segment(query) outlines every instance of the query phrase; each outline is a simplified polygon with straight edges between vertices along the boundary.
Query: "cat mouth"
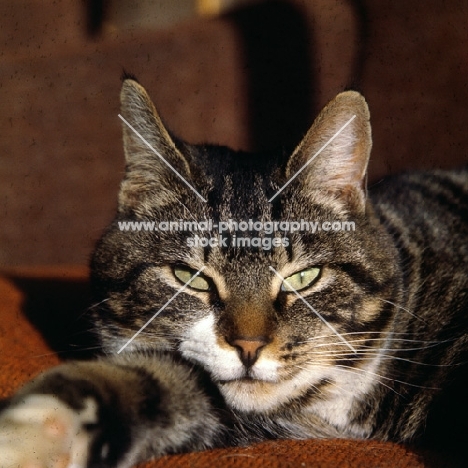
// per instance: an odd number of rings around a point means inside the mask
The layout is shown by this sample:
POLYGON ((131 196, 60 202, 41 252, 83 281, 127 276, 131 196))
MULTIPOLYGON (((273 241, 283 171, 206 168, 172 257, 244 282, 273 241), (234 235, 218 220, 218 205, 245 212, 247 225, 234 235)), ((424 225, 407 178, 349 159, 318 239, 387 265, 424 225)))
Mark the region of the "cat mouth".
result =
POLYGON ((251 385, 268 382, 272 383, 270 382, 272 381, 265 379, 259 378, 253 375, 252 375, 250 370, 247 370, 242 376, 230 379, 225 379, 219 380, 220 385, 221 384, 240 383, 251 384, 251 385))
POLYGON ((269 382, 262 380, 246 377, 247 378, 242 378, 230 380, 227 380, 219 381, 219 385, 222 387, 240 386, 243 386, 245 389, 250 388, 254 389, 255 388, 271 382, 269 382))
POLYGON ((246 383, 251 383, 262 382, 262 380, 253 378, 254 377, 247 376, 242 377, 233 379, 225 380, 220 380, 219 383, 222 384, 227 384, 235 382, 246 383))

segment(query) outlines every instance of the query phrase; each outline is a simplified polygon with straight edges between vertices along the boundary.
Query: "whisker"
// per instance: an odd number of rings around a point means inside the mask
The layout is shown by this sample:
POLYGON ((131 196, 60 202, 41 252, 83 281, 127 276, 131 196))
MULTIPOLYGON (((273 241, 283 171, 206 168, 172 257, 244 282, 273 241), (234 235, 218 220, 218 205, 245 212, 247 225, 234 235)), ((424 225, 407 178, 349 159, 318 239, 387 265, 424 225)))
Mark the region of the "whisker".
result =
MULTIPOLYGON (((339 368, 340 371, 346 372, 351 374, 355 374, 355 370, 353 367, 340 365, 333 368, 339 368)), ((376 382, 392 391, 399 396, 404 397, 392 387, 383 382, 382 382, 377 379, 376 382)), ((352 395, 356 395, 354 391, 343 387, 342 385, 338 385, 339 390, 347 393, 352 395)), ((314 365, 314 369, 330 370, 330 368, 326 366, 314 365)), ((299 368, 305 369, 301 366, 294 365, 299 368)), ((336 381, 333 382, 337 385, 336 381)), ((377 378, 379 376, 376 374, 377 378)))
POLYGON ((97 307, 103 303, 109 300, 111 298, 106 298, 101 301, 94 304, 92 304, 84 309, 75 319, 75 321, 77 321, 81 319, 93 309, 97 307))
MULTIPOLYGON (((415 361, 405 357, 392 355, 393 354, 383 354, 379 352, 372 352, 365 350, 367 351, 359 351, 351 357, 348 353, 338 352, 319 352, 317 353, 312 351, 304 353, 306 355, 310 358, 311 357, 327 357, 331 358, 335 360, 357 360, 355 361, 373 360, 378 357, 381 357, 390 360, 399 360, 407 362, 412 363, 431 366, 440 366, 436 364, 432 364, 415 361)), ((440 365, 442 367, 445 367, 445 365, 440 365)))
POLYGON ((90 310, 96 307, 109 300, 111 298, 108 298, 110 297, 106 298, 101 301, 91 305, 86 309, 89 310, 90 310))
MULTIPOLYGON (((346 388, 343 388, 341 385, 340 387, 340 391, 344 391, 344 392, 349 394, 354 395, 354 392, 346 388)), ((311 369, 300 365, 296 365, 293 367, 306 371, 310 371, 311 369)), ((319 388, 315 385, 311 384, 311 388, 312 387, 318 391, 316 392, 322 393, 319 388)), ((320 368, 327 370, 326 366, 317 366, 313 365, 315 369, 320 368)))
MULTIPOLYGON (((424 366, 437 367, 452 367, 452 364, 436 364, 418 361, 402 357, 385 354, 375 353, 365 354, 363 353, 361 358, 358 360, 363 361, 369 361, 377 359, 375 358, 380 358, 391 361, 396 360, 418 365, 424 366)), ((346 355, 343 355, 343 358, 336 359, 335 363, 341 360, 344 361, 349 361, 349 356, 347 359, 346 355)), ((332 357, 337 357, 336 355, 332 357)))
POLYGON ((392 382, 396 382, 413 387, 424 389, 436 390, 440 390, 440 388, 434 387, 430 387, 422 386, 403 381, 389 377, 383 376, 367 369, 354 368, 349 366, 345 366, 341 364, 339 364, 334 367, 341 369, 344 368, 350 369, 357 372, 367 373, 368 374, 373 375, 379 378, 392 381, 392 382))
MULTIPOLYGON (((384 377, 378 374, 369 371, 366 372, 369 373, 377 377, 376 382, 377 383, 385 387, 393 392, 403 398, 404 396, 395 389, 389 385, 388 385, 380 380, 378 379, 386 377, 384 377)), ((362 370, 360 369, 356 369, 352 367, 348 366, 341 365, 337 365, 336 368, 341 370, 342 371, 347 372, 353 374, 357 370, 362 370)), ((391 380, 393 379, 388 379, 391 380)))
POLYGON ((403 310, 416 319, 422 322, 426 325, 428 325, 428 324, 425 320, 413 313, 409 310, 406 308, 396 304, 394 302, 390 301, 377 297, 375 298, 381 301, 392 305, 399 309, 403 310))
POLYGON ((38 354, 31 357, 35 359, 37 358, 41 358, 50 356, 57 355, 69 354, 74 351, 79 352, 85 351, 100 350, 102 349, 102 346, 90 346, 88 347, 78 347, 74 350, 66 349, 68 350, 63 350, 51 351, 53 352, 38 354))
MULTIPOLYGON (((391 331, 377 331, 351 332, 341 333, 342 336, 345 337, 352 335, 365 335, 376 334, 383 337, 386 335, 409 335, 405 332, 395 332, 391 331)), ((323 335, 316 336, 306 340, 297 343, 304 343, 311 342, 317 340, 329 338, 335 336, 334 334, 329 334, 323 335)), ((427 340, 415 340, 414 341, 424 342, 427 340)), ((362 338, 363 340, 366 338, 362 338)), ((402 338, 397 338, 400 339, 402 338)))
MULTIPOLYGON (((425 350, 425 349, 432 348, 445 343, 453 340, 441 341, 429 341, 425 343, 423 341, 424 346, 418 347, 410 347, 394 348, 384 347, 386 348, 363 345, 359 346, 360 345, 358 344, 368 340, 354 340, 349 342, 358 346, 356 353, 365 352, 369 350, 376 350, 390 352, 405 352, 425 350)), ((304 352, 307 353, 317 353, 327 354, 328 352, 332 353, 341 352, 343 351, 340 349, 323 351, 315 351, 315 349, 326 347, 342 346, 342 342, 334 342, 330 343, 323 343, 315 345, 315 348, 304 352)), ((418 341, 413 341, 414 343, 418 343, 418 341)), ((404 342, 405 344, 405 340, 400 340, 404 342)), ((380 340, 374 340, 377 341, 382 341, 380 340)))
MULTIPOLYGON (((393 338, 390 341, 396 344, 400 343, 405 344, 421 344, 421 347, 402 348, 398 347, 388 348, 381 348, 387 351, 415 351, 437 346, 443 344, 452 342, 455 338, 451 338, 446 340, 431 340, 391 337, 393 338)), ((359 345, 359 343, 372 342, 380 342, 389 338, 383 336, 376 338, 369 338, 363 337, 359 339, 347 340, 350 344, 359 345)), ((342 342, 321 342, 314 344, 315 348, 335 346, 342 346, 342 342)), ((298 342, 298 344, 312 344, 316 341, 322 341, 317 337, 313 337, 304 341, 298 342)), ((360 347, 370 349, 374 349, 374 347, 365 345, 360 347)), ((335 337, 332 335, 325 335, 324 337, 335 337)), ((361 334, 363 333, 357 332, 355 334, 361 334)))

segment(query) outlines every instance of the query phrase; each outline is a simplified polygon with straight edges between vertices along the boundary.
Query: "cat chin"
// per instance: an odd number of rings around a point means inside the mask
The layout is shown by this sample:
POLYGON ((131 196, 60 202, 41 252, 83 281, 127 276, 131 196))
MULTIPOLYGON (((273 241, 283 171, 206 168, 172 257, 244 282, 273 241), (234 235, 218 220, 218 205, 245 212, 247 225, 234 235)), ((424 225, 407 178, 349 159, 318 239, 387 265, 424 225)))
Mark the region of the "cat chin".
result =
POLYGON ((220 390, 229 405, 235 409, 242 412, 267 412, 275 409, 290 400, 291 395, 281 390, 281 385, 263 381, 255 380, 248 380, 235 380, 219 384, 220 390))
POLYGON ((274 380, 250 378, 218 381, 218 386, 229 405, 242 412, 268 412, 273 411, 296 400, 306 397, 309 401, 309 405, 319 402, 327 401, 332 395, 329 391, 336 386, 329 383, 335 381, 329 369, 314 369, 314 366, 306 367, 296 374, 283 380, 278 379, 274 380), (315 390, 311 393, 311 388, 315 390))
POLYGON ((306 389, 296 385, 291 385, 292 382, 277 382, 277 383, 259 380, 246 379, 218 382, 220 390, 229 405, 238 411, 247 412, 255 412, 260 413, 273 411, 297 398, 301 397, 306 389))

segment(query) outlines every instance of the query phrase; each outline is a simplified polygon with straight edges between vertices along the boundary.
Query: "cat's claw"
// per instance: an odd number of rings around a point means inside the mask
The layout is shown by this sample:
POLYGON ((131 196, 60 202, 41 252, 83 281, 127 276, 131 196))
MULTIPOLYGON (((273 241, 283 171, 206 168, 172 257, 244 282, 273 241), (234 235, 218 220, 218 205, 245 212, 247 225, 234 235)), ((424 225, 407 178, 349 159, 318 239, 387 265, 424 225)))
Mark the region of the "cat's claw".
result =
POLYGON ((96 414, 96 408, 92 400, 87 401, 85 409, 79 412, 73 410, 52 395, 28 395, 21 402, 3 411, 0 415, 0 468, 85 468, 87 463, 87 457, 90 440, 89 435, 83 425, 95 422, 96 414))

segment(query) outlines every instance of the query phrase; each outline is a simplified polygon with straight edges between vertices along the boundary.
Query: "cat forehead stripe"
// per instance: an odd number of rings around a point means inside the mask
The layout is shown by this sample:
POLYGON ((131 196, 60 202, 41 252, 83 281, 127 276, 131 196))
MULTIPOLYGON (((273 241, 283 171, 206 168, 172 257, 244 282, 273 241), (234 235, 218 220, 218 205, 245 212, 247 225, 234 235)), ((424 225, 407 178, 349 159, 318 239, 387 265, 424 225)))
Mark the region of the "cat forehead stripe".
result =
POLYGON ((308 160, 285 184, 267 201, 270 202, 276 198, 299 174, 327 147, 356 117, 356 113, 327 141, 316 153, 315 153, 313 157, 308 160))
POLYGON ((118 117, 138 136, 162 161, 182 180, 201 200, 206 203, 207 201, 181 174, 180 173, 144 138, 121 114, 118 114, 118 117))
POLYGON ((339 339, 345 343, 352 351, 355 354, 357 354, 357 350, 334 328, 331 324, 327 322, 323 316, 304 299, 297 291, 297 290, 292 287, 288 281, 284 278, 271 266, 268 268, 275 273, 275 275, 279 277, 282 281, 286 283, 294 294, 314 313, 331 331, 337 335, 339 339))
POLYGON ((195 278, 207 267, 204 266, 199 270, 179 289, 160 309, 140 328, 116 353, 119 354, 146 328, 166 307, 181 293, 182 293, 193 280, 195 278))

